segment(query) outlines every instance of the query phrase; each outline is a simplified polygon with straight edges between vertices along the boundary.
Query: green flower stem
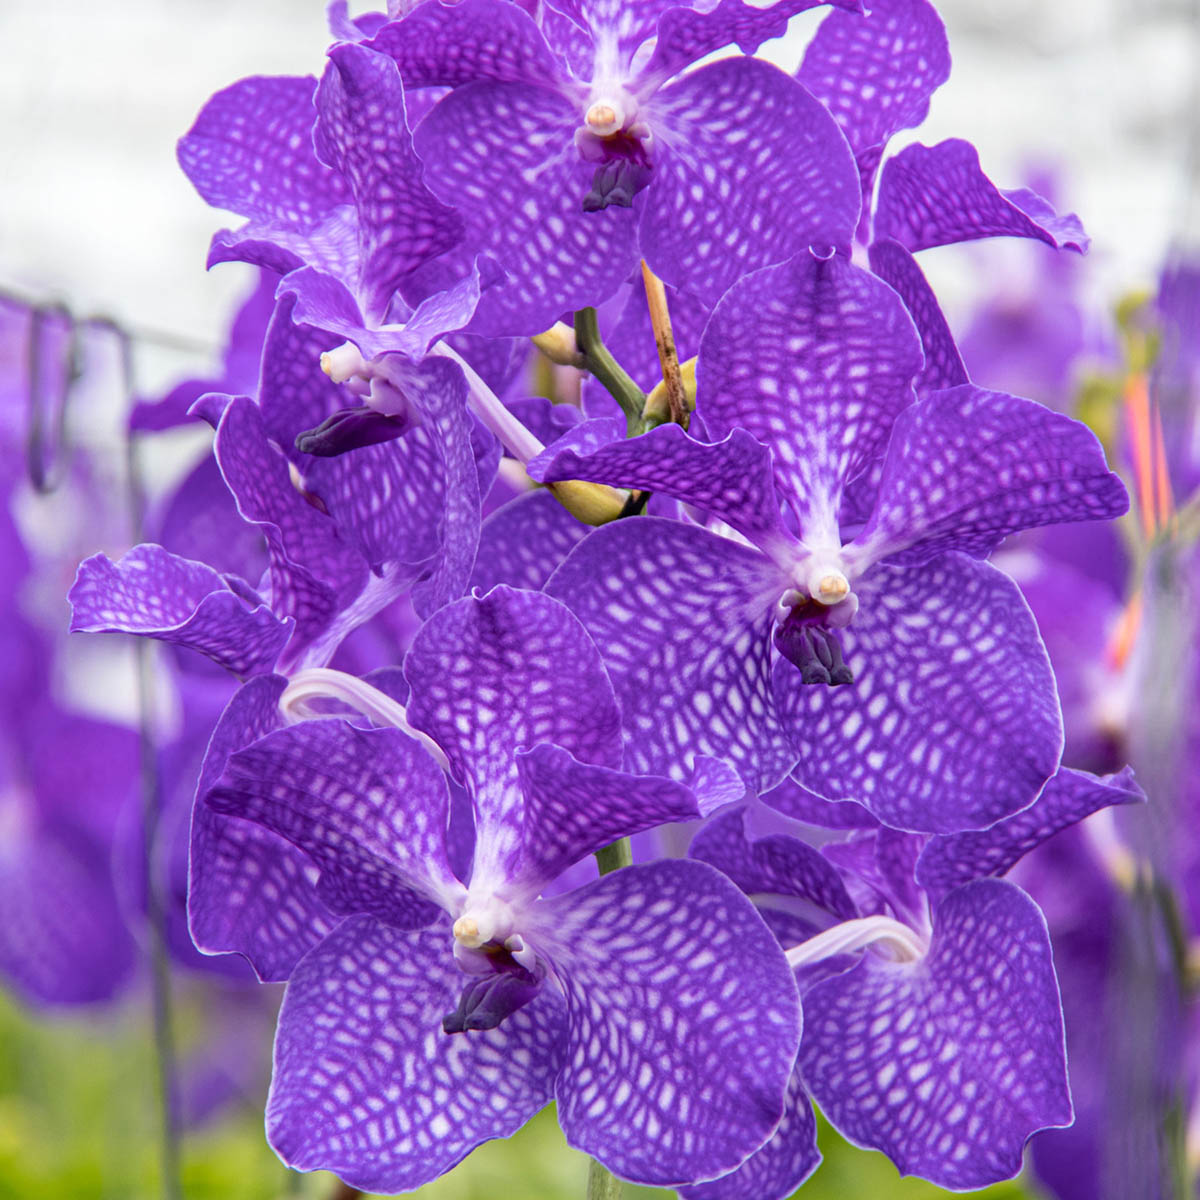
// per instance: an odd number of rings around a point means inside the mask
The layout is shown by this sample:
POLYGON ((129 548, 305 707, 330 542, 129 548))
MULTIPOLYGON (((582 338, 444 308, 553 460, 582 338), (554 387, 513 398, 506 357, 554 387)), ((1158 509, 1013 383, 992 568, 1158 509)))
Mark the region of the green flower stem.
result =
POLYGON ((628 838, 623 838, 595 852, 595 856, 601 875, 607 874, 615 870, 632 864, 632 855, 630 843, 628 838))
MULTIPOLYGON (((589 1165, 587 1200, 619 1200, 623 1183, 598 1162, 593 1159, 589 1165)), ((599 873, 603 875, 632 864, 632 853, 629 838, 623 838, 595 852, 599 873)))
POLYGON ((593 374, 617 401, 626 417, 628 436, 635 436, 644 431, 643 418, 646 396, 637 384, 619 364, 604 344, 599 332, 596 310, 590 306, 575 313, 575 332, 577 344, 587 370, 593 374))
POLYGON ((589 1166, 587 1200, 619 1200, 622 1188, 622 1182, 610 1173, 596 1161, 592 1160, 589 1166))

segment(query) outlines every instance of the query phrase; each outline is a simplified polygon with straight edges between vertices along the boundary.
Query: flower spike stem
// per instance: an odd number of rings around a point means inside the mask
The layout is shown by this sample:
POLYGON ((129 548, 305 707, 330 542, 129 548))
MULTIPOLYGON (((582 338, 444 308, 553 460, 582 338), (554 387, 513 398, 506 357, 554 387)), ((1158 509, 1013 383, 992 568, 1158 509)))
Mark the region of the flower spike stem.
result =
POLYGON ((596 1161, 592 1159, 589 1168, 587 1200, 619 1200, 622 1188, 621 1180, 615 1177, 596 1161))
POLYGON ((626 417, 628 437, 643 432, 642 416, 647 398, 638 385, 619 364, 604 344, 600 334, 595 308, 588 307, 575 313, 575 334, 578 347, 583 355, 585 368, 593 374, 617 401, 626 417))
POLYGON ((630 843, 628 838, 623 838, 595 852, 600 874, 605 875, 615 870, 632 864, 632 855, 630 843))
MULTIPOLYGON (((587 1200, 619 1200, 623 1183, 594 1159, 590 1162, 587 1191, 587 1200)), ((632 864, 632 853, 629 838, 623 838, 595 852, 599 873, 603 875, 632 864)))
MULTIPOLYGON (((666 420, 687 428, 689 421, 688 399, 673 334, 664 283, 650 270, 643 258, 641 265, 648 307, 665 386, 667 406, 666 420)), ((645 411, 646 425, 666 423, 650 412, 648 404, 645 411)))

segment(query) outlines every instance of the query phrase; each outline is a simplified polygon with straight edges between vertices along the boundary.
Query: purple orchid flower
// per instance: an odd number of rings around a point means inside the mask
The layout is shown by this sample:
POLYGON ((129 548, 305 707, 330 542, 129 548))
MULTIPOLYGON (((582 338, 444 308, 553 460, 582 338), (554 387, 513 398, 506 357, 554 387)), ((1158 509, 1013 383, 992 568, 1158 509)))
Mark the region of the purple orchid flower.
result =
POLYGON ((819 1163, 809 1097, 851 1142, 887 1153, 901 1170, 955 1189, 979 1187, 1018 1173, 1025 1142, 1039 1129, 1071 1123, 1062 1015, 1045 922, 1035 903, 1016 886, 999 880, 1027 851, 1101 807, 1145 801, 1130 772, 1103 779, 1065 770, 1058 773, 1031 808, 983 832, 924 839, 880 829, 817 851, 788 834, 748 837, 742 812, 723 813, 698 834, 689 853, 722 869, 743 891, 757 896, 764 915, 788 949, 804 1000, 805 1030, 792 1081, 792 1107, 774 1138, 734 1174, 682 1193, 689 1200, 772 1200, 787 1196, 819 1163))
POLYGON ((680 861, 631 867, 554 898, 537 898, 570 865, 620 836, 697 814, 696 798, 678 783, 622 773, 618 710, 599 655, 576 618, 549 597, 503 588, 444 607, 420 630, 405 665, 411 692, 403 728, 363 729, 340 719, 310 720, 266 736, 232 755, 202 805, 290 839, 319 871, 321 894, 342 919, 295 967, 281 1012, 268 1117, 269 1138, 285 1161, 300 1169, 330 1168, 356 1187, 388 1191, 412 1189, 444 1172, 484 1139, 510 1134, 554 1095, 567 1139, 634 1181, 674 1185, 727 1172, 763 1142, 779 1121, 800 1030, 795 990, 777 944, 747 901, 711 867, 680 861), (473 865, 460 882, 446 856, 449 791, 441 762, 468 790, 476 826, 473 865))
POLYGON ((705 331, 699 365, 699 416, 720 443, 699 443, 674 426, 593 451, 587 424, 530 466, 538 479, 579 478, 666 492, 719 520, 717 530, 653 519, 621 522, 590 534, 553 575, 546 588, 579 614, 605 652, 629 727, 631 760, 642 770, 676 771, 695 752, 729 760, 757 792, 773 789, 794 766, 803 785, 827 800, 858 800, 889 826, 939 832, 984 826, 1029 804, 1060 760, 1062 728, 1046 654, 1016 586, 980 559, 1014 530, 1038 524, 1115 516, 1127 508, 1125 492, 1090 431, 1029 401, 964 385, 931 393, 914 404, 911 381, 922 364, 917 334, 894 292, 840 256, 825 260, 807 254, 749 276, 726 294, 705 331), (855 477, 877 478, 869 519, 843 541, 843 497, 855 477), (785 661, 772 666, 772 643, 785 661))
POLYGON ((306 437, 306 450, 327 455, 397 437, 430 415, 419 376, 406 369, 432 351, 458 360, 466 371, 471 389, 491 393, 488 383, 451 348, 450 341, 485 373, 507 377, 513 347, 454 333, 470 320, 482 294, 503 276, 488 259, 474 260, 456 283, 440 279, 420 288, 411 280, 418 267, 459 243, 462 224, 454 210, 435 199, 425 186, 406 120, 406 93, 395 65, 388 57, 353 42, 334 45, 323 80, 284 78, 249 78, 212 98, 179 146, 180 162, 205 200, 251 218, 241 231, 217 234, 209 263, 233 258, 258 263, 288 276, 279 294, 292 293, 296 322, 340 335, 357 352, 324 360, 326 371, 358 392, 306 437), (399 293, 403 283, 418 304, 412 308, 399 293))
POLYGON ((466 227, 459 256, 490 253, 510 275, 482 300, 471 329, 481 333, 535 333, 550 326, 561 312, 598 303, 614 293, 642 256, 663 279, 713 301, 744 271, 813 244, 848 247, 859 205, 858 175, 836 124, 804 88, 764 62, 748 57, 720 61, 675 78, 700 57, 735 40, 745 51, 782 32, 790 15, 812 6, 811 0, 787 0, 756 11, 738 0, 726 0, 708 13, 659 3, 625 11, 614 5, 581 4, 543 10, 542 26, 504 0, 467 0, 460 4, 427 3, 382 29, 369 45, 395 58, 407 88, 451 87, 416 130, 414 141, 432 191, 458 208, 466 227), (757 113, 752 125, 739 119, 747 110, 757 113))
POLYGON ((344 460, 314 461, 301 478, 272 442, 270 433, 295 428, 295 418, 330 402, 321 388, 336 390, 312 368, 297 385, 294 360, 289 374, 282 366, 297 342, 311 346, 314 331, 293 325, 287 307, 277 314, 268 339, 262 409, 246 398, 213 397, 212 404, 225 407, 217 422, 215 456, 243 519, 264 534, 269 550, 268 580, 261 593, 239 578, 178 557, 157 546, 138 546, 116 565, 100 554, 84 563, 70 597, 75 608, 72 629, 134 632, 199 650, 239 676, 325 664, 344 636, 414 585, 417 608, 435 608, 465 587, 478 535, 480 481, 470 419, 464 408, 462 374, 451 362, 433 361, 409 371, 419 382, 433 432, 409 440, 362 448, 344 460))

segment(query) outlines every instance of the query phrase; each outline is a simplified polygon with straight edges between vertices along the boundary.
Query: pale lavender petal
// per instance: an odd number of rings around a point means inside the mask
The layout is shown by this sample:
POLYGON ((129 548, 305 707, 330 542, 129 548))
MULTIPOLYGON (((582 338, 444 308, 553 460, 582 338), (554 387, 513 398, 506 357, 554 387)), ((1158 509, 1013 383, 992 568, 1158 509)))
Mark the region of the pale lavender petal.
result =
POLYGON ((655 95, 645 114, 665 146, 645 196, 640 228, 641 251, 650 267, 666 281, 712 304, 744 274, 808 249, 848 249, 858 219, 860 196, 857 172, 847 144, 826 110, 800 85, 773 66, 752 58, 731 58, 698 69, 655 95))
POLYGON ((270 734, 230 756, 221 777, 207 795, 207 803, 214 811, 255 821, 304 850, 321 870, 320 896, 332 910, 344 913, 369 913, 400 928, 419 928, 437 919, 439 906, 460 892, 445 856, 450 802, 443 773, 430 756, 410 735, 392 728, 360 729, 342 720, 310 720, 270 734))
POLYGON ((841 919, 852 919, 859 914, 837 870, 819 851, 792 836, 776 834, 751 840, 746 833, 744 811, 721 814, 706 824, 693 840, 688 851, 688 857, 706 862, 720 870, 741 890, 749 895, 763 893, 800 898, 841 919))
POLYGON ((438 201, 422 182, 422 166, 413 149, 405 105, 405 88, 391 58, 349 42, 330 49, 330 62, 314 99, 320 116, 314 131, 314 146, 321 159, 342 173, 354 195, 361 231, 358 291, 369 319, 382 319, 401 279, 423 262, 455 246, 462 234, 462 222, 453 208, 438 201))
POLYGON ((1020 890, 997 880, 979 880, 954 891, 935 908, 933 942, 924 960, 898 965, 868 953, 852 971, 814 985, 803 997, 806 1027, 799 1063, 805 1082, 822 1111, 853 1142, 885 1152, 901 1170, 953 1189, 978 1188, 1016 1174, 1021 1169, 1023 1144, 1036 1129, 1068 1125, 1073 1116, 1067 1083, 1061 1008, 1044 918, 1035 904, 1020 890))
POLYGON ((896 241, 880 239, 871 245, 869 254, 872 271, 897 292, 911 315, 921 336, 926 363, 914 383, 919 394, 969 383, 967 371, 936 297, 912 255, 896 241))
POLYGON ((556 1083, 559 1120, 569 1142, 631 1181, 668 1186, 710 1178, 735 1168, 768 1137, 781 1119, 800 1029, 798 998, 781 949, 748 900, 717 872, 703 863, 676 860, 625 868, 567 895, 542 901, 536 908, 537 945, 545 945, 567 992, 569 1031, 568 1055, 556 1083))
MULTIPOLYGON (((244 955, 262 980, 286 979, 300 958, 329 932, 338 921, 319 898, 316 889, 317 871, 302 852, 258 824, 218 814, 200 800, 193 809, 187 904, 189 927, 196 946, 207 955, 234 952, 244 955)), ((236 693, 216 726, 206 754, 196 794, 202 798, 220 777, 230 754, 281 726, 278 703, 287 681, 277 675, 252 680, 236 693)))
POLYGON ((679 1189, 682 1200, 786 1200, 812 1173, 821 1162, 821 1155, 817 1147, 817 1129, 813 1109, 798 1069, 794 1069, 789 1083, 783 1120, 766 1144, 734 1172, 711 1182, 679 1189))
POLYGON ((886 163, 881 177, 874 229, 876 238, 892 238, 914 252, 935 246, 995 236, 1016 236, 1037 239, 1052 246, 1086 252, 1089 241, 1076 214, 1058 215, 1047 201, 1027 189, 1001 190, 982 173, 976 148, 962 139, 949 139, 932 147, 916 144, 908 147, 886 163))
POLYGON ((775 712, 770 689, 771 634, 775 604, 787 584, 774 564, 756 551, 702 529, 659 518, 644 517, 612 523, 593 532, 566 558, 545 588, 570 606, 600 645, 620 703, 627 736, 626 765, 635 771, 687 781, 694 755, 729 760, 750 787, 761 790, 774 786, 794 764, 794 752, 775 712))
POLYGON ((801 515, 802 532, 827 536, 844 486, 883 447, 894 416, 915 399, 911 382, 923 363, 919 336, 902 302, 888 286, 840 255, 824 260, 806 251, 785 263, 756 272, 734 286, 714 311, 703 336, 698 368, 699 410, 711 435, 720 438, 739 425, 773 450, 776 478, 801 515))
POLYGON ((950 55, 944 26, 929 0, 872 0, 867 17, 834 11, 822 23, 807 50, 798 74, 799 81, 827 106, 850 143, 861 173, 865 212, 870 206, 875 172, 888 140, 896 131, 921 125, 928 113, 930 96, 950 75, 950 55))
POLYGON ((403 20, 388 22, 367 45, 394 58, 407 88, 465 85, 480 80, 495 80, 544 87, 566 77, 562 64, 550 50, 536 23, 517 5, 500 0, 463 0, 455 4, 421 4, 403 20))
POLYGON ((331 1170, 347 1184, 370 1192, 410 1191, 441 1175, 483 1141, 512 1134, 550 1100, 563 1042, 562 1000, 548 988, 494 1029, 453 1035, 442 1032, 441 1017, 454 1010, 467 978, 454 964, 448 927, 402 933, 368 917, 351 918, 298 965, 284 998, 275 1045, 275 1069, 267 1110, 267 1136, 280 1157, 295 1170, 331 1170))
POLYGON ((560 747, 543 744, 517 754, 519 778, 525 801, 525 833, 521 863, 513 882, 535 892, 579 860, 621 838, 670 823, 697 820, 701 816, 695 797, 688 788, 662 777, 637 776, 581 762, 560 747))
POLYGON ((303 230, 314 228, 331 208, 351 201, 350 192, 340 175, 319 162, 312 147, 312 129, 316 116, 312 101, 316 80, 312 77, 256 77, 247 78, 213 95, 178 146, 179 163, 201 196, 212 206, 230 210, 273 226, 303 230))
POLYGON ((1146 797, 1128 766, 1118 774, 1100 777, 1063 767, 1049 781, 1033 806, 984 830, 932 838, 917 863, 917 879, 933 894, 941 893, 976 878, 1005 875, 1023 856, 1048 838, 1097 811, 1110 806, 1145 802, 1146 797))
POLYGON ((595 165, 582 161, 573 141, 580 115, 565 97, 540 85, 480 81, 457 89, 439 103, 415 131, 414 140, 431 190, 460 210, 466 223, 465 253, 491 255, 510 276, 483 296, 471 330, 484 335, 535 334, 549 327, 565 311, 600 303, 616 291, 637 263, 634 210, 610 206, 601 212, 585 213, 581 204, 590 187, 595 165))
POLYGON ((598 651, 581 624, 565 606, 545 595, 498 586, 481 598, 470 597, 439 610, 418 632, 404 664, 412 692, 407 714, 414 726, 430 734, 448 757, 455 778, 466 783, 477 809, 480 855, 474 872, 508 871, 519 858, 524 838, 522 796, 517 784, 517 752, 545 741, 564 747, 582 761, 618 768, 621 761, 619 712, 598 651))
POLYGON ((540 488, 513 499, 490 515, 481 526, 479 550, 471 576, 471 587, 485 592, 498 584, 536 591, 541 589, 555 569, 591 529, 570 514, 547 489, 540 488))
POLYGON ((294 621, 276 616, 265 603, 254 604, 244 583, 235 592, 227 579, 203 564, 182 559, 153 544, 134 547, 116 564, 100 553, 82 562, 69 596, 73 609, 71 631, 120 632, 152 637, 201 652, 236 675, 244 677, 270 670, 290 638, 294 621))
POLYGON ((576 452, 568 435, 528 463, 529 475, 540 481, 583 479, 621 487, 661 492, 720 517, 757 545, 770 546, 792 540, 783 525, 778 497, 775 490, 770 451, 744 430, 734 429, 723 442, 714 445, 697 441, 676 424, 664 424, 636 438, 619 440, 592 451, 576 452))
POLYGON ((827 2, 856 13, 862 12, 862 0, 782 0, 753 6, 740 0, 722 0, 707 11, 698 11, 689 5, 677 3, 666 8, 659 20, 653 54, 632 85, 638 87, 652 81, 666 80, 715 50, 735 44, 747 55, 752 55, 764 41, 784 36, 791 16, 827 2))
POLYGON ((864 565, 881 557, 897 555, 897 561, 920 565, 951 549, 984 558, 1012 532, 1040 525, 1116 518, 1128 510, 1128 496, 1119 478, 1109 471, 1100 442, 1087 426, 1026 399, 980 389, 970 384, 930 394, 897 417, 887 451, 874 514, 846 553, 846 561, 864 565))
POLYGON ((838 633, 855 682, 837 689, 803 685, 795 668, 783 661, 776 669, 777 698, 801 757, 794 777, 823 798, 857 800, 887 826, 920 832, 952 833, 985 827, 1028 806, 1057 768, 1062 747, 1062 725, 1050 666, 1032 617, 1013 581, 990 565, 955 553, 913 570, 880 564, 856 585, 861 607, 851 625, 838 633))

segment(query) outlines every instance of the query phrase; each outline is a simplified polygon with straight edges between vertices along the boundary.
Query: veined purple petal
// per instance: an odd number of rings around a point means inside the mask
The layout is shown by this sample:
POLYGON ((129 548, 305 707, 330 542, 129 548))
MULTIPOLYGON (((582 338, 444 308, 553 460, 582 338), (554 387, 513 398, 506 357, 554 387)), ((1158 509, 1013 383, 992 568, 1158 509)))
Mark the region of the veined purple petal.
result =
POLYGON ((475 422, 466 407, 467 384, 461 368, 449 359, 432 357, 412 364, 399 355, 391 355, 386 360, 389 379, 405 394, 414 396, 420 409, 422 425, 437 440, 441 460, 440 473, 431 467, 419 472, 414 465, 419 460, 421 439, 415 439, 411 451, 402 446, 393 452, 398 462, 407 463, 413 474, 400 489, 410 503, 412 537, 420 538, 420 512, 430 512, 434 497, 439 497, 440 515, 435 518, 442 545, 431 573, 413 588, 413 606, 423 618, 462 594, 466 587, 476 556, 480 532, 481 488, 487 486, 487 465, 478 452, 475 422), (424 484, 429 492, 423 496, 414 492, 424 484))
MULTIPOLYGON (((263 350, 263 367, 258 399, 263 421, 268 434, 292 462, 305 462, 294 446, 296 435, 320 425, 330 414, 351 402, 351 397, 320 368, 320 355, 340 345, 338 334, 296 320, 294 314, 297 303, 296 293, 281 292, 267 332, 263 350)), ((298 272, 288 279, 294 279, 306 272, 298 272)))
POLYGON ((617 291, 637 262, 634 211, 613 206, 592 214, 582 211, 582 200, 590 188, 595 165, 582 161, 573 141, 582 116, 561 93, 548 89, 545 77, 537 84, 482 81, 458 88, 439 103, 414 132, 415 147, 426 167, 426 182, 436 194, 459 209, 466 223, 464 254, 489 254, 509 273, 507 281, 489 290, 482 299, 471 331, 485 335, 534 334, 548 328, 565 311, 598 304, 617 291))
POLYGON ((540 481, 579 479, 595 481, 618 487, 661 492, 716 515, 758 545, 769 547, 792 540, 783 524, 773 476, 770 451, 742 429, 734 429, 723 442, 714 445, 697 441, 676 424, 665 424, 635 438, 616 441, 590 452, 578 453, 570 445, 570 435, 552 445, 528 464, 529 475, 540 481))
POLYGON ((887 451, 875 511, 845 558, 861 566, 889 555, 906 564, 923 564, 950 549, 985 557, 1010 533, 1040 525, 1115 518, 1127 511, 1129 500, 1122 482, 1108 469, 1100 442, 1086 426, 1032 401, 967 385, 930 394, 897 417, 887 451))
POLYGON ((498 586, 482 598, 466 598, 440 610, 418 631, 404 665, 412 692, 407 714, 415 727, 429 734, 446 753, 455 777, 465 782, 477 809, 478 834, 475 878, 507 878, 520 857, 524 840, 524 802, 518 784, 517 752, 547 741, 562 747, 584 762, 613 767, 621 765, 620 716, 600 655, 582 625, 565 606, 545 595, 498 586))
POLYGON ((215 811, 259 823, 305 851, 321 870, 319 894, 336 913, 369 913, 401 929, 428 926, 461 892, 445 857, 450 801, 443 773, 427 752, 408 734, 395 729, 360 729, 342 720, 310 720, 272 733, 232 754, 205 802, 215 811))
POLYGON ((331 35, 342 41, 357 42, 375 35, 388 19, 385 13, 368 12, 356 18, 350 18, 347 0, 329 0, 326 6, 326 19, 331 35))
POLYGON ((407 17, 387 23, 367 45, 395 59, 406 89, 444 85, 455 87, 484 79, 538 86, 552 86, 567 76, 562 64, 551 51, 536 23, 516 4, 500 0, 463 0, 457 4, 434 3, 420 4, 407 17))
POLYGON ((935 246, 995 236, 1015 236, 1033 238, 1052 246, 1086 252, 1089 241, 1076 214, 1058 215, 1047 201, 1028 189, 1000 190, 982 173, 976 148, 962 139, 948 139, 931 148, 918 143, 908 147, 886 163, 882 173, 874 226, 875 238, 892 238, 914 252, 935 246))
POLYGON ((898 293, 919 330, 926 363, 914 383, 919 394, 969 383, 967 371, 936 297, 912 255, 896 241, 880 239, 871 245, 869 253, 871 270, 898 293))
POLYGON ((711 436, 720 437, 739 425, 772 450, 777 481, 801 518, 801 533, 819 540, 836 537, 836 514, 843 486, 882 448, 894 417, 915 398, 911 382, 923 362, 918 333, 898 296, 882 282, 839 255, 824 260, 806 251, 784 263, 754 273, 736 284, 716 308, 702 338, 698 375, 698 407, 711 436))
POLYGON ((735 44, 747 55, 752 55, 764 41, 783 36, 793 15, 827 2, 856 13, 862 13, 862 0, 780 0, 764 5, 750 5, 741 0, 721 0, 707 11, 699 11, 690 5, 677 3, 665 9, 658 21, 657 34, 652 55, 632 85, 636 88, 667 80, 715 50, 735 44))
POLYGON ((318 897, 316 889, 317 872, 303 852, 256 823, 222 815, 209 808, 202 799, 223 772, 230 754, 281 726, 278 704, 287 681, 277 675, 251 680, 234 695, 215 728, 202 767, 192 819, 187 905, 190 934, 199 949, 205 954, 241 953, 263 980, 286 979, 300 958, 329 932, 339 920, 318 897))
POLYGON ((514 882, 536 894, 541 888, 583 857, 617 840, 668 823, 696 820, 701 816, 695 795, 686 787, 662 777, 638 776, 579 761, 559 746, 541 744, 517 754, 519 779, 525 802, 525 833, 520 868, 514 882))
POLYGON ((731 58, 702 67, 660 91, 646 107, 646 118, 663 144, 644 203, 639 230, 641 251, 650 267, 667 282, 711 304, 746 273, 813 247, 848 249, 858 217, 860 196, 857 173, 846 141, 825 109, 798 83, 770 64, 751 58, 731 58))
POLYGON ((312 147, 312 130, 316 115, 312 102, 316 82, 313 77, 255 77, 242 80, 213 95, 177 148, 180 165, 202 197, 213 207, 228 209, 269 225, 299 230, 312 229, 334 207, 352 199, 344 180, 318 160, 312 147))
POLYGON ((276 616, 264 602, 253 606, 247 595, 253 595, 244 584, 235 592, 227 579, 203 564, 177 557, 156 545, 135 546, 116 564, 100 553, 82 562, 68 598, 73 606, 71 631, 128 633, 151 637, 199 651, 236 675, 247 676, 271 670, 291 635, 294 621, 276 616))
POLYGON ((565 510, 548 490, 540 488, 513 499, 490 515, 481 526, 479 551, 471 576, 471 587, 486 592, 498 584, 538 591, 569 552, 591 530, 565 510))
POLYGON ((749 901, 717 872, 703 863, 675 860, 622 869, 566 895, 537 904, 537 944, 546 948, 567 994, 569 1039, 566 1059, 555 1085, 559 1120, 569 1142, 630 1181, 668 1186, 710 1178, 733 1169, 764 1142, 781 1118, 800 1028, 797 994, 780 947, 749 901))
POLYGON ((822 1160, 817 1145, 817 1128, 812 1106, 798 1068, 793 1070, 788 1089, 783 1120, 764 1146, 732 1173, 707 1183, 680 1188, 681 1200, 786 1200, 813 1172, 822 1160))
POLYGON ((298 231, 266 221, 253 220, 236 230, 222 230, 212 237, 206 264, 209 268, 221 262, 242 261, 281 275, 306 266, 342 279, 353 280, 356 276, 359 251, 359 228, 356 210, 350 204, 342 204, 331 210, 313 227, 298 231))
POLYGON ((330 1169, 349 1185, 368 1191, 407 1192, 441 1175, 483 1141, 512 1134, 550 1100, 563 1045, 563 1004, 550 987, 492 1029, 453 1035, 443 1033, 441 1018, 455 1008, 467 978, 454 963, 449 928, 402 932, 367 917, 350 918, 299 964, 284 998, 275 1045, 275 1068, 267 1110, 268 1139, 282 1159, 296 1170, 330 1169))
POLYGON ((686 781, 695 755, 729 760, 750 787, 760 791, 775 785, 794 764, 794 752, 775 713, 770 690, 771 631, 776 601, 789 584, 763 554, 699 528, 660 518, 642 517, 602 526, 579 543, 545 586, 575 612, 601 649, 619 700, 626 732, 626 764, 634 771, 686 781))
POLYGON ((308 502, 291 483, 286 459, 268 441, 265 424, 257 405, 243 396, 229 402, 219 424, 214 444, 216 459, 244 519, 260 527, 269 546, 272 607, 279 614, 296 619, 296 634, 288 656, 293 658, 311 646, 319 657, 327 657, 333 647, 324 647, 324 638, 343 609, 361 592, 366 582, 367 563, 339 537, 331 519, 308 502))
POLYGON ((775 788, 762 796, 763 803, 792 819, 829 829, 869 829, 878 826, 877 820, 861 805, 853 801, 836 803, 823 799, 804 787, 794 778, 790 776, 775 788))
POLYGON ((924 847, 917 864, 917 880, 933 894, 938 894, 976 878, 1004 875, 1026 854, 1048 838, 1097 811, 1110 806, 1145 802, 1146 798, 1128 766, 1117 774, 1101 777, 1063 767, 1051 778, 1033 805, 983 831, 935 837, 924 847))
POLYGON ((864 213, 869 211, 876 169, 889 138, 899 130, 919 126, 928 114, 930 96, 950 75, 950 57, 944 25, 929 0, 872 0, 867 17, 835 11, 825 18, 807 50, 797 78, 831 111, 853 150, 861 174, 864 213))
POLYGON ((394 62, 387 55, 347 42, 330 49, 330 64, 316 92, 315 105, 320 115, 313 134, 317 155, 343 175, 354 195, 361 233, 358 290, 370 320, 382 319, 401 279, 422 263, 453 247, 462 235, 462 222, 453 208, 438 201, 423 183, 421 163, 414 152, 407 119, 404 87, 394 62))
POLYGON ((935 908, 933 940, 926 958, 912 963, 891 963, 868 951, 853 970, 817 984, 804 995, 805 1029, 799 1068, 821 1111, 854 1143, 884 1151, 901 1170, 956 1190, 980 1187, 1013 1176, 1021 1169, 1023 1145, 1037 1129, 1067 1125, 1073 1117, 1067 1085, 1061 1008, 1044 918, 1035 904, 1019 889, 996 880, 980 880, 953 891, 935 908))
POLYGON ((948 554, 917 569, 879 564, 856 585, 861 607, 850 626, 838 633, 855 678, 851 686, 829 689, 802 685, 796 669, 782 662, 775 673, 778 702, 800 755, 794 778, 824 798, 858 800, 883 823, 906 831, 945 833, 984 828, 1029 806, 1057 767, 1062 747, 1062 724, 1050 666, 1034 622, 1014 582, 990 565, 958 554, 948 554))
POLYGON ((709 863, 718 869, 746 894, 768 893, 801 898, 840 919, 850 919, 859 915, 836 869, 819 851, 794 837, 781 834, 752 839, 746 835, 744 810, 720 814, 705 825, 692 841, 687 856, 709 863))

